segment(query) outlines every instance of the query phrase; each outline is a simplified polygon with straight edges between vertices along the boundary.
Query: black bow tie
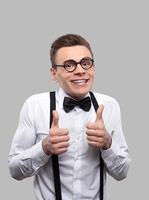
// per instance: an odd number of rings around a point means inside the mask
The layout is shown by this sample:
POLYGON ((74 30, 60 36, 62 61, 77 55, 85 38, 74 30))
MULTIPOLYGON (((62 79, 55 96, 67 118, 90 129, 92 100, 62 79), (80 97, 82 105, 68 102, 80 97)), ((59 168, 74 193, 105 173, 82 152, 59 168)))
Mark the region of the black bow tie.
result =
POLYGON ((85 111, 89 111, 91 106, 91 101, 90 97, 87 97, 78 101, 74 100, 74 99, 67 97, 65 97, 64 100, 63 105, 65 112, 69 112, 71 110, 76 106, 78 106, 84 110, 85 111))

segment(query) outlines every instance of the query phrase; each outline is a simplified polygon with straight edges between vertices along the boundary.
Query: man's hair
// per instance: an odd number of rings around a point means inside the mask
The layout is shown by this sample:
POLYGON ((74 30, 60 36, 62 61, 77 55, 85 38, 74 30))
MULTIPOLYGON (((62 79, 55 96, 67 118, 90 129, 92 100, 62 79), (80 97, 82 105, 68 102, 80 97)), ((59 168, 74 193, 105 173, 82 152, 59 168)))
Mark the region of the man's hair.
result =
POLYGON ((65 34, 67 35, 63 35, 59 37, 52 43, 50 51, 50 57, 52 65, 53 67, 56 63, 55 62, 55 57, 58 50, 63 47, 69 47, 73 46, 80 45, 87 47, 91 54, 93 57, 93 55, 90 45, 86 39, 81 36, 77 34, 65 34))

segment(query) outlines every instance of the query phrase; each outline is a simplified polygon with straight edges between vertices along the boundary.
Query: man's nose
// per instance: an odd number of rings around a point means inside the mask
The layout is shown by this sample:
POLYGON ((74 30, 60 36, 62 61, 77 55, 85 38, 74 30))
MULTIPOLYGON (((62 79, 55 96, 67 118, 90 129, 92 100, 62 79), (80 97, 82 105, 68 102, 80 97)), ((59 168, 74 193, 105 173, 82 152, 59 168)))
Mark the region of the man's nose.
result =
POLYGON ((74 72, 77 73, 85 73, 85 69, 83 69, 80 63, 77 63, 77 66, 74 72))

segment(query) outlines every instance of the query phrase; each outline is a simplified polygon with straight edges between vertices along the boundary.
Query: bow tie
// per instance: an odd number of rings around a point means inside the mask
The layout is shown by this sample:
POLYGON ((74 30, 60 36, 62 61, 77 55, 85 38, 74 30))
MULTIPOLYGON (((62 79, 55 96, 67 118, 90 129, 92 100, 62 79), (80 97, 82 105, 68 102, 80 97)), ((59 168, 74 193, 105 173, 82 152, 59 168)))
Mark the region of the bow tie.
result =
POLYGON ((78 101, 75 100, 71 98, 67 97, 64 98, 63 106, 66 113, 67 113, 71 110, 76 106, 78 106, 84 110, 85 111, 89 111, 91 107, 91 101, 90 97, 87 97, 78 101))

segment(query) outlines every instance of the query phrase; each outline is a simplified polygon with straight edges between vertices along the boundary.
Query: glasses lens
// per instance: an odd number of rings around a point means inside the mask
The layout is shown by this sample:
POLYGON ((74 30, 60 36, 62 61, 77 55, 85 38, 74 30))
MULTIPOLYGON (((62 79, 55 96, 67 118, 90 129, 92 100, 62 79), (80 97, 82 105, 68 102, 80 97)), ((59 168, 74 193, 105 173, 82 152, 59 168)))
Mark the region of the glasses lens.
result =
POLYGON ((70 61, 66 61, 64 64, 64 68, 68 71, 71 72, 75 70, 76 66, 76 62, 73 60, 68 60, 70 61))
POLYGON ((93 65, 93 60, 90 58, 83 58, 81 61, 81 65, 84 69, 88 69, 92 67, 91 66, 93 65))

